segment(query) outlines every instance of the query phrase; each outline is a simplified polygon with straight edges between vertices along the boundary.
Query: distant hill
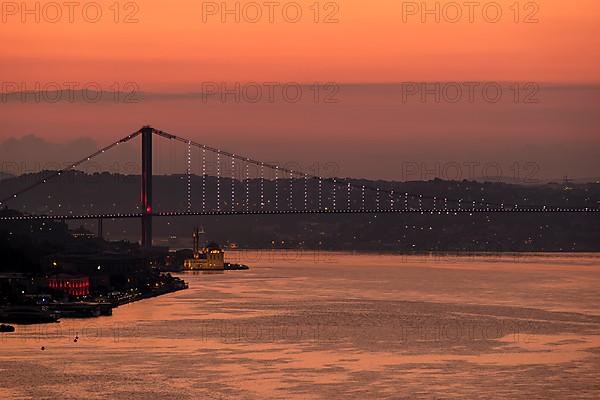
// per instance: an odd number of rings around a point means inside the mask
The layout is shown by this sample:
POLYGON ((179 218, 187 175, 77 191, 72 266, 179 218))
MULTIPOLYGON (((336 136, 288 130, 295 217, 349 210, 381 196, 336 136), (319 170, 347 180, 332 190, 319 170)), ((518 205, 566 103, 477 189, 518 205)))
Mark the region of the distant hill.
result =
MULTIPOLYGON (((598 215, 584 214, 448 214, 443 211, 443 198, 462 199, 463 208, 475 201, 512 205, 517 204, 522 208, 532 205, 597 208, 600 204, 600 184, 532 185, 463 181, 396 182, 355 180, 354 185, 375 186, 398 193, 395 208, 417 208, 420 200, 412 197, 404 198, 403 193, 422 193, 425 199, 437 197, 435 206, 440 212, 429 215, 414 214, 230 216, 155 218, 155 243, 179 247, 191 245, 191 232, 195 226, 202 225, 207 232, 207 238, 223 244, 235 243, 241 248, 299 247, 356 250, 427 251, 600 251, 600 225, 598 215)), ((139 198, 140 176, 104 173, 89 175, 79 172, 68 172, 6 205, 21 212, 40 214, 85 214, 140 212, 139 198)), ((154 210, 159 211, 184 211, 187 207, 187 176, 171 175, 154 177, 154 210)), ((104 221, 105 238, 139 240, 141 223, 135 220, 104 221)), ((243 209, 247 189, 251 208, 258 209, 259 189, 258 181, 253 179, 246 188, 244 183, 235 180, 236 203, 234 208, 243 209)), ((0 181, 1 198, 42 178, 47 172, 10 178, 0 181)), ((191 176, 192 210, 201 210, 203 180, 201 176, 191 176)), ((207 177, 205 205, 206 210, 216 208, 216 177, 207 177)), ((231 208, 231 180, 222 177, 220 181, 221 193, 221 208, 231 208)), ((294 208, 303 208, 303 182, 296 182, 292 194, 294 208)), ((279 182, 280 207, 287 207, 289 180, 279 182)), ((364 208, 376 208, 377 200, 375 191, 365 191, 364 208)), ((348 199, 345 190, 337 190, 335 207, 346 208, 348 199)), ((323 188, 322 206, 334 207, 330 188, 323 188)), ((265 198, 272 198, 276 189, 273 181, 264 181, 265 198)), ((72 227, 82 226, 96 232, 96 221, 74 221, 72 227)), ((361 208, 362 202, 360 191, 354 191, 350 199, 353 208, 361 208)), ((309 207, 317 208, 317 197, 312 195, 307 200, 309 207)), ((390 207, 385 196, 380 196, 381 208, 390 207)), ((432 200, 424 200, 424 207, 432 207, 432 200)), ((266 203, 267 209, 276 207, 273 203, 266 203)), ((312 185, 310 193, 316 193, 312 185)))
POLYGON ((0 171, 0 180, 2 180, 11 178, 15 177, 12 174, 0 171))
MULTIPOLYGON (((525 177, 519 178, 512 177, 508 176, 503 176, 501 177, 481 177, 475 178, 475 181, 483 183, 487 182, 511 184, 526 185, 537 185, 556 184, 561 185, 565 183, 564 178, 541 178, 529 179, 525 177)), ((569 183, 581 184, 594 183, 600 183, 600 177, 589 177, 585 178, 577 178, 569 179, 569 183)))

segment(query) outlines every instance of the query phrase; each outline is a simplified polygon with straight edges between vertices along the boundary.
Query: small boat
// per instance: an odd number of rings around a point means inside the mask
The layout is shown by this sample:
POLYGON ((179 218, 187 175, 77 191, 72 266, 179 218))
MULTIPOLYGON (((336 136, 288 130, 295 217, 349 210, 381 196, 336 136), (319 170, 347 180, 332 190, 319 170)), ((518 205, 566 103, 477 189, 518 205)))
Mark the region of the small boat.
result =
POLYGON ((227 270, 249 270, 249 268, 247 265, 231 263, 226 262, 224 265, 224 269, 227 270))
POLYGON ((15 329, 14 327, 10 325, 0 324, 0 333, 10 333, 15 331, 15 329))

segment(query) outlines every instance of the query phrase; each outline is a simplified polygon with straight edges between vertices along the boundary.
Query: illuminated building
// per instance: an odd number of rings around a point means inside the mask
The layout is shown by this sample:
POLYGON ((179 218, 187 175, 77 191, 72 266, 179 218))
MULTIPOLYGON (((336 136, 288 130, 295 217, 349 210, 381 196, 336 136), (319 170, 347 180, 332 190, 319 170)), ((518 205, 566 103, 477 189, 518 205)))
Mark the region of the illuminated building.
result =
POLYGON ((53 276, 48 277, 48 287, 57 290, 64 292, 71 296, 84 296, 89 295, 90 284, 89 277, 85 276, 62 274, 58 274, 53 276))
POLYGON ((47 271, 52 274, 61 273, 88 276, 92 291, 108 289, 113 290, 121 289, 124 287, 139 287, 145 285, 152 274, 152 269, 145 257, 136 255, 104 252, 106 253, 86 254, 68 254, 54 255, 48 258, 47 267, 47 271))
POLYGON ((200 231, 196 228, 193 235, 194 245, 193 254, 193 258, 184 260, 184 270, 224 270, 224 252, 216 243, 212 242, 206 245, 204 248, 200 249, 199 242, 200 231))

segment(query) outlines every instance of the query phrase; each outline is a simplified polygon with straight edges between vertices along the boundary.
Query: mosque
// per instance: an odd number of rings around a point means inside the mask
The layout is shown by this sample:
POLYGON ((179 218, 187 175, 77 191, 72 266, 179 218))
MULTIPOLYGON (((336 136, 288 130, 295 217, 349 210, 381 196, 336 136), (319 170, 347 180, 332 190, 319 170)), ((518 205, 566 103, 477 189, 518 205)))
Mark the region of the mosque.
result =
POLYGON ((193 240, 194 244, 193 253, 193 258, 184 260, 184 270, 197 270, 220 271, 224 270, 225 265, 224 260, 224 252, 217 243, 211 242, 201 249, 200 248, 200 234, 204 234, 197 227, 193 234, 193 240))

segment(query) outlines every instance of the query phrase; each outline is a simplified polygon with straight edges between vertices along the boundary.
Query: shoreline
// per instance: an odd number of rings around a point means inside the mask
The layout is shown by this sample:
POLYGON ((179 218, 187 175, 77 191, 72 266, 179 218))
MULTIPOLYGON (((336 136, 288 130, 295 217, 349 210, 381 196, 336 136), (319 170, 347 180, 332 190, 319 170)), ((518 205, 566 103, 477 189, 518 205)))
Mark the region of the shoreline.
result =
POLYGON ((228 250, 229 257, 239 262, 248 262, 248 263, 260 261, 262 256, 269 257, 280 256, 286 259, 290 259, 306 257, 315 257, 320 256, 325 257, 334 255, 359 256, 363 255, 408 257, 419 257, 424 259, 451 258, 463 259, 479 257, 489 259, 495 258, 500 259, 548 258, 559 258, 596 257, 600 258, 600 252, 563 252, 545 251, 535 252, 529 251, 525 252, 505 251, 429 251, 401 252, 390 250, 341 250, 319 249, 258 249, 228 250))
POLYGON ((31 320, 24 320, 23 317, 7 317, 2 320, 2 324, 10 326, 17 325, 17 326, 36 325, 51 323, 59 323, 64 319, 86 319, 97 318, 101 316, 112 316, 112 310, 124 305, 188 289, 188 284, 183 279, 177 278, 176 283, 172 283, 163 287, 153 289, 148 292, 125 295, 116 299, 106 298, 101 296, 84 301, 74 301, 66 303, 52 303, 45 305, 13 305, 7 307, 29 307, 32 309, 38 309, 37 321, 35 316, 30 316, 31 320), (68 307, 74 306, 79 308, 76 310, 70 310, 71 313, 66 315, 59 315, 70 311, 62 309, 65 305, 68 307), (47 321, 49 316, 57 319, 53 321, 47 321))
POLYGON ((133 298, 126 301, 119 301, 116 303, 110 303, 114 306, 111 308, 117 308, 123 305, 133 303, 139 301, 156 297, 188 289, 188 284, 182 280, 184 283, 184 287, 177 287, 161 290, 156 290, 149 293, 143 294, 138 295, 133 298))

